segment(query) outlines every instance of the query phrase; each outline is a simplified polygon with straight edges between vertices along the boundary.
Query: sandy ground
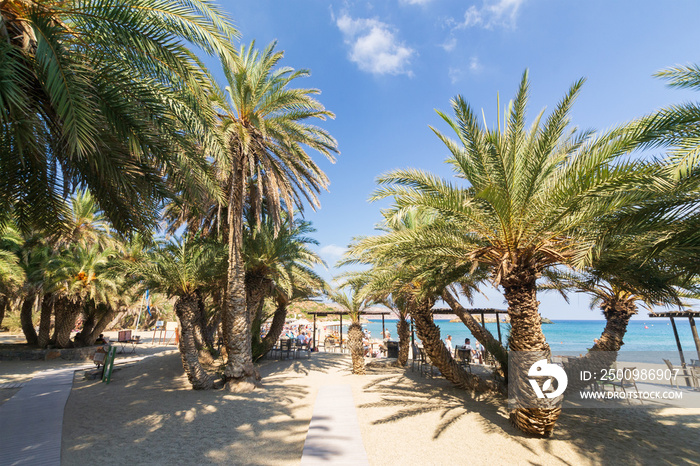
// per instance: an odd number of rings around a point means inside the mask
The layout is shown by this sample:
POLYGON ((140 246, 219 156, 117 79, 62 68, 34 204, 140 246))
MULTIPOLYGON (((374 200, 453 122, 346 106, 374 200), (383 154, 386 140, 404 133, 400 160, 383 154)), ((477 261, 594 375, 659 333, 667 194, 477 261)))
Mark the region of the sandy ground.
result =
POLYGON ((365 376, 350 375, 348 355, 317 353, 309 360, 265 362, 261 367, 265 387, 250 394, 235 395, 220 391, 194 391, 189 389, 177 351, 162 353, 116 371, 109 385, 77 378, 66 407, 63 432, 62 465, 107 464, 213 464, 270 465, 299 464, 318 387, 325 384, 349 383, 352 387, 365 446, 371 465, 401 464, 408 465, 503 464, 541 465, 556 464, 700 464, 700 409, 581 409, 564 411, 552 439, 529 439, 509 424, 503 399, 476 399, 469 394, 451 387, 447 381, 393 368, 374 368, 365 376))
MULTIPOLYGON (((265 387, 250 394, 236 395, 221 391, 191 391, 175 347, 151 345, 152 333, 143 333, 137 356, 150 356, 140 362, 117 366, 109 386, 95 380, 84 380, 78 371, 64 416, 62 459, 64 465, 106 464, 213 464, 270 465, 299 464, 318 387, 327 384, 349 383, 352 387, 365 448, 372 465, 400 464, 409 465, 502 464, 542 465, 557 464, 700 464, 700 409, 642 407, 623 409, 566 409, 551 440, 530 439, 509 424, 503 398, 475 398, 471 394, 452 388, 450 383, 439 377, 430 378, 410 371, 386 367, 371 368, 366 376, 351 376, 349 355, 317 353, 309 360, 263 362, 260 368, 265 387)), ((0 383, 29 381, 37 371, 85 363, 56 360, 52 361, 0 361, 0 383)), ((0 405, 11 397, 18 389, 0 389, 0 405)), ((119 355, 117 362, 130 355, 119 355)))

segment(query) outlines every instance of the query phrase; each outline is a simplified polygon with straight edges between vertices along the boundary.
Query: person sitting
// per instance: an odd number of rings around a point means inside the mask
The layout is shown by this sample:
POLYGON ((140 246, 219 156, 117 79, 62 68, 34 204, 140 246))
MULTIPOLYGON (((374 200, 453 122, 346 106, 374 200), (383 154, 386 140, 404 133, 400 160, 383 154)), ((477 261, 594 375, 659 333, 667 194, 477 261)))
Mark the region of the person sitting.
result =
POLYGON ((304 331, 302 331, 297 338, 297 343, 301 346, 307 345, 308 341, 304 331))

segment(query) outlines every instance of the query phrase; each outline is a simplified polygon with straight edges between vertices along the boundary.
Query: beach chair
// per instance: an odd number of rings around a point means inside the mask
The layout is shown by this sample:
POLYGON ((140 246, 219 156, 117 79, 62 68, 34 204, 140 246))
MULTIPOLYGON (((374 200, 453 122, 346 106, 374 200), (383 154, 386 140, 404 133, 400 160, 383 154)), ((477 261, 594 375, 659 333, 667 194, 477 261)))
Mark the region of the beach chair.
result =
MULTIPOLYGON (((627 367, 621 369, 622 377, 620 380, 609 383, 612 385, 614 390, 616 390, 618 386, 626 395, 627 393, 627 389, 633 387, 637 394, 640 394, 632 374, 636 367, 627 367)), ((628 404, 631 404, 630 398, 626 397, 628 404)), ((638 398, 642 404, 641 398, 638 398)))
POLYGON ((667 359, 663 359, 664 362, 670 370, 671 376, 670 380, 669 380, 671 385, 675 385, 678 390, 680 389, 678 384, 676 371, 672 363, 667 359))
POLYGON ((285 339, 281 341, 280 346, 280 359, 285 359, 291 355, 291 350, 292 340, 290 339, 285 339))
POLYGON ((419 371, 421 371, 421 367, 424 362, 424 361, 422 357, 423 356, 417 345, 413 344, 412 347, 412 352, 411 371, 413 372, 416 366, 417 366, 419 371))
POLYGON ((455 361, 459 363, 459 364, 470 372, 471 372, 471 368, 472 356, 471 351, 462 347, 458 347, 455 351, 455 361))
POLYGON ((692 365, 689 369, 685 364, 681 364, 681 368, 676 374, 676 369, 672 363, 667 359, 663 359, 663 360, 669 369, 671 373, 671 379, 670 381, 671 385, 675 385, 678 390, 680 390, 678 383, 678 374, 685 378, 687 383, 690 383, 690 387, 697 388, 698 386, 698 381, 697 377, 693 372, 692 365))

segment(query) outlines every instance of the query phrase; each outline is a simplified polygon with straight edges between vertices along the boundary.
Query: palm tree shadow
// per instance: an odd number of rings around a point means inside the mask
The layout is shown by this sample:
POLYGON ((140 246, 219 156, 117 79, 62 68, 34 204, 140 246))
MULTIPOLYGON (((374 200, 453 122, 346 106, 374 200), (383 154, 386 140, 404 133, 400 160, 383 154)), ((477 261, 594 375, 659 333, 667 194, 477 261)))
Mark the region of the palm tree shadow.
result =
POLYGON ((312 353, 309 358, 303 357, 299 359, 273 360, 265 360, 260 366, 260 374, 264 377, 286 372, 290 370, 297 374, 301 374, 308 375, 312 372, 328 373, 332 369, 351 370, 351 365, 349 355, 344 355, 328 353, 312 353))
POLYGON ((464 416, 472 412, 480 412, 484 430, 488 432, 506 431, 510 434, 513 429, 504 415, 498 414, 503 401, 498 397, 470 392, 451 387, 445 380, 436 379, 429 385, 425 385, 425 380, 414 374, 403 373, 395 375, 390 375, 373 381, 363 387, 366 393, 377 393, 382 397, 380 401, 359 405, 361 409, 382 408, 395 408, 391 414, 373 421, 374 425, 396 422, 403 419, 438 412, 440 420, 434 429, 432 439, 436 440, 464 416))

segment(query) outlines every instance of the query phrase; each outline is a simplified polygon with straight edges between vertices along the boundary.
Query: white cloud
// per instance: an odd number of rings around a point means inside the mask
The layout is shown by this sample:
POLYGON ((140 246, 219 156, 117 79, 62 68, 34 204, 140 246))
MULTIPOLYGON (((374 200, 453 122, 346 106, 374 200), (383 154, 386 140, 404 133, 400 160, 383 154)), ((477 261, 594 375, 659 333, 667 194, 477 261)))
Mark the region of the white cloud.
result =
POLYGON ((481 72, 484 67, 476 56, 470 57, 469 63, 467 69, 451 67, 448 70, 448 76, 452 84, 455 84, 463 79, 467 73, 467 71, 472 74, 477 74, 481 72))
POLYGON ((470 60, 469 69, 472 73, 476 73, 480 72, 483 68, 483 67, 478 58, 479 57, 473 56, 470 60))
POLYGON ((453 51, 457 44, 457 40, 455 37, 451 37, 446 41, 442 44, 439 45, 444 49, 444 50, 448 52, 453 51))
POLYGON ((399 0, 400 5, 401 4, 416 5, 425 5, 431 2, 433 0, 399 0))
POLYGON ((342 33, 345 41, 350 46, 349 58, 352 62, 356 63, 361 70, 375 74, 391 74, 395 75, 402 74, 413 75, 408 68, 411 58, 415 53, 415 51, 399 42, 389 25, 375 19, 354 19, 346 14, 336 19, 336 24, 342 33))
POLYGON ((480 9, 473 5, 464 13, 464 20, 457 25, 458 29, 473 27, 478 26, 488 29, 496 27, 503 27, 510 28, 515 27, 518 11, 525 0, 484 0, 484 4, 480 9))
POLYGON ((322 247, 319 251, 322 256, 327 257, 334 259, 340 258, 348 249, 345 247, 338 246, 334 244, 330 244, 322 247))

